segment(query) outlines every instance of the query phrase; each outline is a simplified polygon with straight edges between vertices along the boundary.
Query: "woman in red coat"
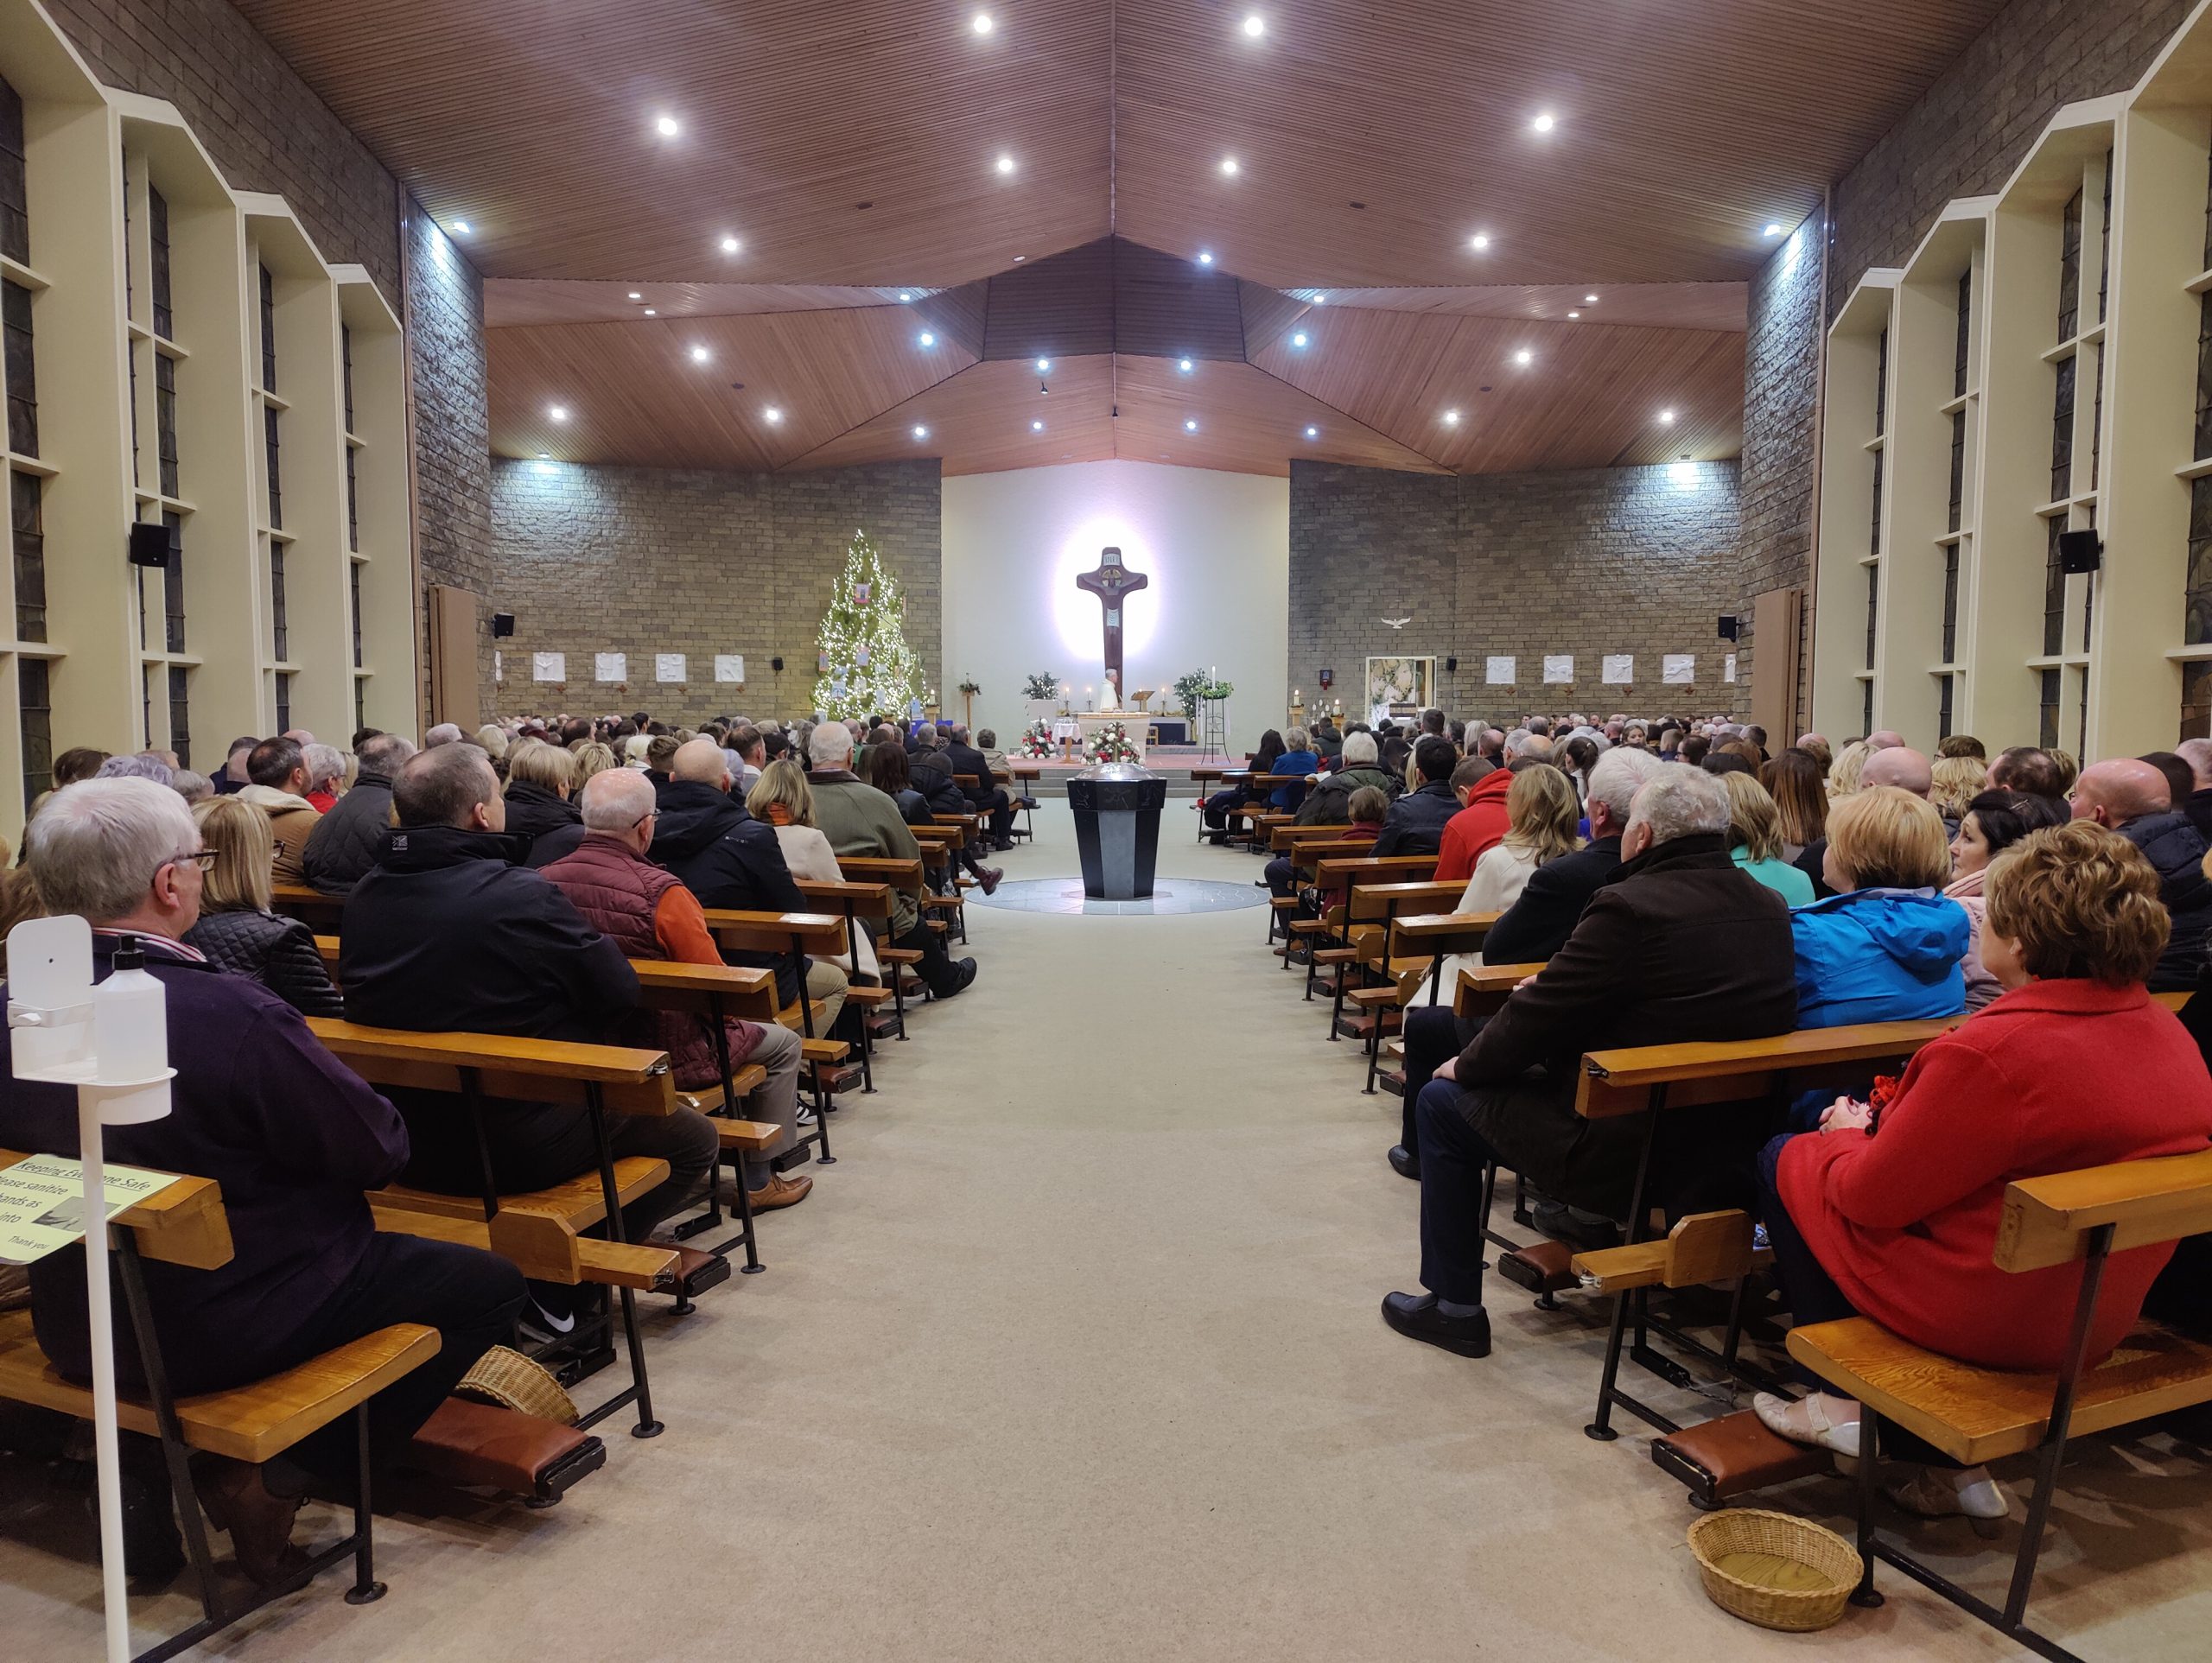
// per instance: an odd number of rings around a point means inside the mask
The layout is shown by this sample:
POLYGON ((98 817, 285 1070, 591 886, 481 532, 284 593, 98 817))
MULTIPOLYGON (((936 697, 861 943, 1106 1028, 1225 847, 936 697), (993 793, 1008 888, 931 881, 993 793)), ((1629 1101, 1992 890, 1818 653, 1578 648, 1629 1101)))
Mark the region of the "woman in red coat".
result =
MULTIPOLYGON (((1881 1112, 1841 1098, 1823 1114, 1821 1131, 1774 1140, 1761 1157, 1765 1226, 1796 1322, 1813 1323, 1861 1313, 1916 1345, 1987 1368, 2054 1372, 2063 1361, 2083 1267, 2076 1263, 2012 1274, 1991 1262, 2006 1186, 2011 1180, 2204 1148, 2212 1135, 2212 1076, 2178 1019, 2150 999, 2144 986, 2170 935, 2156 870, 2126 839, 2082 821, 2028 836, 1988 867, 1982 959, 2005 992, 1958 1030, 1920 1050, 1881 1112)), ((2109 1257, 2088 1346, 2092 1363, 2108 1354, 2137 1321, 2147 1290, 2172 1253, 2171 1244, 2120 1251, 2109 1257)), ((1753 1405, 1763 1422, 1783 1437, 1857 1455, 1859 1405, 1818 1390, 1796 1401, 1762 1393, 1753 1405)), ((1889 1492, 1901 1504, 1921 1513, 2002 1518, 2006 1500, 1984 1468, 1923 1470, 1889 1492)))

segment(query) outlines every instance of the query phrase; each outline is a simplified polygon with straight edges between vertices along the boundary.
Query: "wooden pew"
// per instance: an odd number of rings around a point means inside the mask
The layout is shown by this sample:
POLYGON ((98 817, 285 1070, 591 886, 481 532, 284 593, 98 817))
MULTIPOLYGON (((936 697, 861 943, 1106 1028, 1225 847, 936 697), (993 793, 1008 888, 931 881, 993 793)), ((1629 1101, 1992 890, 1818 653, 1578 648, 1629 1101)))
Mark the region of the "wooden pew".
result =
MULTIPOLYGON (((1437 860, 1435 854, 1382 857, 1362 854, 1335 856, 1325 855, 1314 862, 1315 884, 1325 892, 1343 892, 1347 898, 1342 918, 1343 929, 1335 944, 1340 949, 1351 949, 1356 891, 1371 886, 1427 882, 1433 878, 1437 860)), ((1343 1015, 1344 982, 1340 978, 1331 1012, 1331 1038, 1338 1038, 1340 1030, 1363 1040, 1370 1025, 1379 1025, 1382 1018, 1363 1015, 1346 1026, 1343 1015)), ((1372 917, 1384 920, 1395 908, 1386 906, 1372 917)), ((1299 853, 1302 854, 1324 846, 1304 846, 1299 853)))
POLYGON ((1033 842, 1033 791, 1027 789, 1041 778, 1041 768, 1034 764, 1010 762, 1007 769, 993 771, 994 781, 1007 790, 1010 802, 1021 811, 1024 823, 1019 826, 1009 824, 1009 836, 1033 842))
POLYGON ((830 958, 846 949, 845 924, 842 915, 709 908, 704 912, 708 929, 723 951, 765 952, 789 956, 800 991, 795 1004, 777 1017, 786 1026, 796 1025, 803 1035, 803 1056, 815 1095, 819 1164, 835 1164, 828 1145, 826 1112, 835 1107, 833 1098, 841 1079, 834 1071, 849 1057, 850 1044, 815 1035, 816 1003, 804 993, 805 962, 809 955, 830 958))
POLYGON ((2212 1150, 2017 1180, 2007 1186, 1992 1263, 2014 1273, 2078 1262, 2084 1266, 2065 1361, 2053 1375, 1980 1368, 1911 1345, 1865 1317, 1792 1328, 1787 1342, 1790 1356, 1864 1406, 1857 1535, 1863 1570, 1855 1603, 1876 1604, 1873 1562, 1880 1558, 2044 1657, 2069 1655, 2025 1625, 2025 1609, 2069 1440, 2074 1435, 2113 1429, 2212 1400, 2212 1347, 2151 1323, 2140 1323, 2109 1357, 2089 1368, 2086 1347, 2109 1254, 2212 1230, 2212 1150), (1966 1466, 2035 1450, 2037 1475, 2020 1537, 2006 1602, 2001 1611, 1971 1596, 1904 1550, 1877 1539, 1872 1519, 1882 1432, 1892 1425, 1909 1431, 1966 1466))
POLYGON ((346 898, 328 895, 308 886, 278 882, 271 884, 272 910, 280 915, 299 918, 318 931, 337 930, 346 898))
MULTIPOLYGON (((879 857, 839 856, 839 866, 849 881, 879 883, 915 897, 918 905, 926 893, 925 873, 931 852, 925 848, 920 860, 903 860, 879 857)), ((924 956, 920 949, 891 946, 887 923, 877 946, 877 953, 893 991, 897 1036, 902 1041, 906 1038, 904 972, 917 968, 924 956)), ((929 996, 925 983, 922 991, 929 996)))
MULTIPOLYGON (((395 1184, 369 1196, 380 1228, 481 1247, 500 1253, 536 1279, 614 1287, 632 1367, 632 1384, 578 1422, 587 1427, 632 1401, 638 1405, 639 1438, 658 1435, 635 1309, 636 1291, 674 1290, 680 1281, 677 1250, 625 1241, 620 1207, 667 1180, 669 1165, 660 1158, 613 1158, 606 1136, 606 1115, 664 1116, 675 1112, 676 1096, 665 1053, 626 1048, 467 1033, 419 1033, 311 1017, 308 1025, 327 1048, 372 1085, 421 1089, 458 1095, 482 1142, 481 1106, 487 1096, 584 1108, 599 1132, 599 1171, 542 1190, 502 1195, 486 1179, 480 1202, 395 1184), (583 1235, 594 1225, 606 1228, 605 1239, 583 1235)), ((712 1284, 695 1274, 693 1291, 712 1284)))
MULTIPOLYGON (((887 924, 894 912, 890 884, 882 880, 858 881, 849 879, 838 882, 797 880, 802 897, 813 907, 840 911, 846 923, 846 954, 857 976, 863 920, 887 924)), ((864 1094, 874 1093, 872 1069, 874 1016, 885 1005, 897 1002, 896 989, 888 985, 896 976, 886 976, 886 985, 871 987, 849 982, 846 1001, 861 1010, 861 1062, 864 1094)), ((903 1038, 903 1013, 898 1013, 897 1030, 903 1038)), ((890 864, 918 867, 918 862, 890 864)), ((877 950, 872 938, 870 950, 877 950)))

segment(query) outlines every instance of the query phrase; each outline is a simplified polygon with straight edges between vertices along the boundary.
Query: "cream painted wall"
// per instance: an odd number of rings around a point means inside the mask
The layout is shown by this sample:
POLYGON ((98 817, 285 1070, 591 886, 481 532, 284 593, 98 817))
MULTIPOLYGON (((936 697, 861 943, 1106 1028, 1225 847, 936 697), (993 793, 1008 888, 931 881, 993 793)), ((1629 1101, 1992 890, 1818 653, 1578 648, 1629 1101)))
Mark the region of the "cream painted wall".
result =
POLYGON ((1236 689, 1227 705, 1231 741, 1250 746, 1265 727, 1281 725, 1287 703, 1288 480, 1281 479, 1116 460, 948 478, 943 483, 944 708, 957 720, 963 706, 957 684, 971 678, 983 689, 974 705, 976 725, 994 727, 1007 744, 1027 719, 1021 689, 1029 674, 1050 669, 1075 687, 1075 708, 1103 679, 1099 602, 1072 580, 1097 565, 1100 548, 1119 543, 1124 563, 1152 581, 1129 600, 1124 629, 1128 689, 1170 690, 1175 679, 1195 667, 1213 667, 1236 689))

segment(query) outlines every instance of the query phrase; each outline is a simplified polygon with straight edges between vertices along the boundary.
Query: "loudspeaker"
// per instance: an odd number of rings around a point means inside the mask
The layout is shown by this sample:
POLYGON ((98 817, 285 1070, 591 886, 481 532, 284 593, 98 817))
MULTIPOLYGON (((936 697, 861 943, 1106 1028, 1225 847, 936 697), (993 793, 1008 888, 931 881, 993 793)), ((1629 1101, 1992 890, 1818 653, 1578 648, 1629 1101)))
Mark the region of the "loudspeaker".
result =
POLYGON ((136 523, 130 525, 128 549, 128 562, 137 566, 166 568, 169 556, 168 531, 163 524, 157 523, 136 523))
POLYGON ((515 615, 510 613, 498 612, 492 616, 492 634, 496 638, 510 638, 515 633, 515 615))
POLYGON ((1719 638, 1729 640, 1738 640, 1739 627, 1738 617, 1733 614, 1723 614, 1718 618, 1718 632, 1719 638))
POLYGON ((2059 549, 2062 573, 2069 574, 2090 573, 2101 568, 2102 545, 2094 530, 2077 530, 2060 533, 2059 549))
POLYGON ((785 669, 784 660, 780 656, 771 658, 772 670, 779 673, 785 669))
POLYGON ((1456 657, 1447 657, 1444 666, 1447 673, 1456 672, 1458 663, 1456 657))

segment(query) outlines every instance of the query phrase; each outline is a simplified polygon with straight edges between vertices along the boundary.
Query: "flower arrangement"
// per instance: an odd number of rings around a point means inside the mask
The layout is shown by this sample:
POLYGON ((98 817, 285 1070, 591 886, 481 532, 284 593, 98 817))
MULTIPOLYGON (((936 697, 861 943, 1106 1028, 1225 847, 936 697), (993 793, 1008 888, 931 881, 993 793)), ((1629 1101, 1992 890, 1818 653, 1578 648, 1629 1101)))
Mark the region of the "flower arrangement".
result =
POLYGON ((957 690, 972 698, 981 693, 982 688, 970 677, 965 677, 958 683, 957 690))
POLYGON ((1015 753, 1023 760, 1039 760, 1049 759, 1053 753, 1054 745, 1049 723, 1040 720, 1030 725, 1022 735, 1015 753))
POLYGON ((1056 672, 1046 671, 1030 675, 1025 684, 1025 698, 1031 700, 1050 700, 1058 696, 1060 690, 1059 679, 1056 672))
POLYGON ((1129 737, 1126 725, 1117 721, 1105 724, 1096 730, 1086 743, 1084 752, 1086 758, 1093 763, 1135 762, 1141 759, 1140 753, 1129 737))
POLYGON ((1178 679, 1174 684, 1174 690, 1185 716, 1193 720, 1198 719, 1201 701, 1225 700, 1233 694, 1233 683, 1213 678, 1205 670, 1196 670, 1178 679))

